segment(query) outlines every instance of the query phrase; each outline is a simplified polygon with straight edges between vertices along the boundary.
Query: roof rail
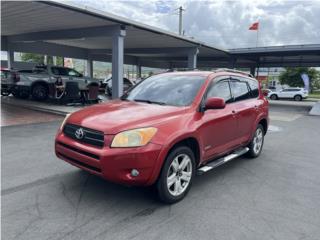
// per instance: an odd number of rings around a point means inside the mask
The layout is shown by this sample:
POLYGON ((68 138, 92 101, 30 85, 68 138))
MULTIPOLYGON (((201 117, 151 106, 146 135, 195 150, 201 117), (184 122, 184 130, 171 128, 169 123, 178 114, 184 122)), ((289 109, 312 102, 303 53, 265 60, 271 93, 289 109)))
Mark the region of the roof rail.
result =
POLYGON ((213 71, 215 72, 229 72, 236 73, 251 77, 251 78, 255 78, 254 77, 251 73, 248 73, 241 71, 233 69, 223 68, 219 69, 213 71))
POLYGON ((196 71, 199 69, 195 68, 170 68, 172 69, 168 69, 167 72, 184 71, 196 71))

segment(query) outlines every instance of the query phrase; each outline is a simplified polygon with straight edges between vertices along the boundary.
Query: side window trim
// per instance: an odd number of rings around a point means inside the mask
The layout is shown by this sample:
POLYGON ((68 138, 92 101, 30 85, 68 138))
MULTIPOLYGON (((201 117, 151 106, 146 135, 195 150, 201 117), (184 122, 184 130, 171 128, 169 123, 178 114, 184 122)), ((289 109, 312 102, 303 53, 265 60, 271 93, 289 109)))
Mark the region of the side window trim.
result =
POLYGON ((207 99, 207 95, 208 93, 214 85, 215 85, 222 82, 228 82, 229 90, 231 98, 232 97, 230 85, 230 76, 221 76, 214 78, 210 80, 210 83, 205 92, 203 96, 203 100, 206 100, 207 99))
MULTIPOLYGON (((226 76, 221 76, 215 77, 211 79, 209 84, 204 94, 203 95, 198 109, 199 109, 200 112, 202 112, 204 107, 205 102, 207 98, 207 95, 210 89, 216 84, 222 81, 227 81, 228 83, 230 94, 231 98, 232 97, 231 93, 230 82, 230 76, 228 75, 224 75, 226 76)), ((230 104, 229 103, 225 103, 228 104, 230 104)), ((229 102, 231 103, 233 102, 229 102)))

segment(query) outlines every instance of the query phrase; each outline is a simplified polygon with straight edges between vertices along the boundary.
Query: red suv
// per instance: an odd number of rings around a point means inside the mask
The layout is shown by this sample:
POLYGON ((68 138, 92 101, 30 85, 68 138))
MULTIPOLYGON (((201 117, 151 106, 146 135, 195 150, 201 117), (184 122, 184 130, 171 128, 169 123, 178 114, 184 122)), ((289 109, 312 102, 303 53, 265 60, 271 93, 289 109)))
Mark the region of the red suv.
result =
POLYGON ((268 127, 268 102, 262 94, 258 81, 244 73, 228 70, 218 70, 214 72, 197 71, 187 72, 173 72, 156 75, 146 79, 127 91, 120 99, 82 109, 66 117, 57 133, 55 145, 55 150, 58 157, 75 166, 114 182, 128 185, 155 186, 161 200, 170 203, 181 200, 187 193, 196 174, 201 174, 229 161, 243 154, 256 158, 261 152, 264 140, 268 127))

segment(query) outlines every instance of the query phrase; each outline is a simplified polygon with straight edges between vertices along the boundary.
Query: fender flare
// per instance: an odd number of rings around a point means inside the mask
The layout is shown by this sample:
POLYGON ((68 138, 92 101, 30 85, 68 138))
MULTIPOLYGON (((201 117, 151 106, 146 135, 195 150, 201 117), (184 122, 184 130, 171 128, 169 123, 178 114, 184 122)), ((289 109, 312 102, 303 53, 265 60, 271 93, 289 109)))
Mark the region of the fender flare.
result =
POLYGON ((179 133, 174 135, 168 140, 168 144, 164 145, 163 146, 161 150, 156 163, 154 167, 154 169, 146 185, 151 185, 156 182, 162 169, 166 157, 171 149, 178 143, 184 140, 189 138, 193 138, 196 139, 199 145, 199 156, 200 160, 202 157, 202 153, 201 148, 202 150, 201 144, 202 144, 198 137, 192 132, 185 132, 187 133, 179 134, 179 133))

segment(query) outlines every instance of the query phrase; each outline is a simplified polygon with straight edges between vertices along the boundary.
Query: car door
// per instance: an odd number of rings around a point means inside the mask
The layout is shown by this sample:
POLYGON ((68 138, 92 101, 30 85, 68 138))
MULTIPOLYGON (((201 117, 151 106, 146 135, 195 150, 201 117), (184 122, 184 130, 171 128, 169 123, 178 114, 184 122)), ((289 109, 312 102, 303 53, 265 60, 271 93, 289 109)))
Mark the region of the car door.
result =
POLYGON ((235 113, 233 108, 230 103, 232 100, 229 84, 229 77, 220 77, 214 80, 209 87, 205 96, 204 95, 203 104, 209 97, 220 97, 224 99, 226 103, 225 109, 209 109, 204 112, 201 118, 201 125, 199 129, 199 132, 203 147, 204 155, 204 159, 207 160, 228 151, 230 149, 237 143, 234 136, 236 134, 237 126, 237 121, 235 113))
POLYGON ((290 98, 291 96, 290 90, 288 89, 284 89, 280 91, 278 97, 281 98, 290 98))
POLYGON ((235 113, 237 116, 237 134, 236 138, 238 139, 238 144, 248 141, 251 136, 252 132, 253 126, 257 117, 258 111, 257 101, 257 97, 253 98, 251 94, 249 85, 245 79, 245 78, 235 76, 231 76, 230 85, 233 101, 230 105, 235 109, 235 113))
POLYGON ((78 83, 79 87, 81 90, 85 90, 86 89, 89 82, 88 81, 82 74, 72 69, 67 68, 68 75, 70 79, 70 80, 74 81, 78 83))
POLYGON ((66 83, 64 82, 70 81, 70 79, 66 70, 64 69, 66 68, 60 67, 51 67, 50 70, 51 68, 51 73, 54 79, 55 82, 58 79, 56 78, 61 78, 61 79, 64 85, 66 83))

